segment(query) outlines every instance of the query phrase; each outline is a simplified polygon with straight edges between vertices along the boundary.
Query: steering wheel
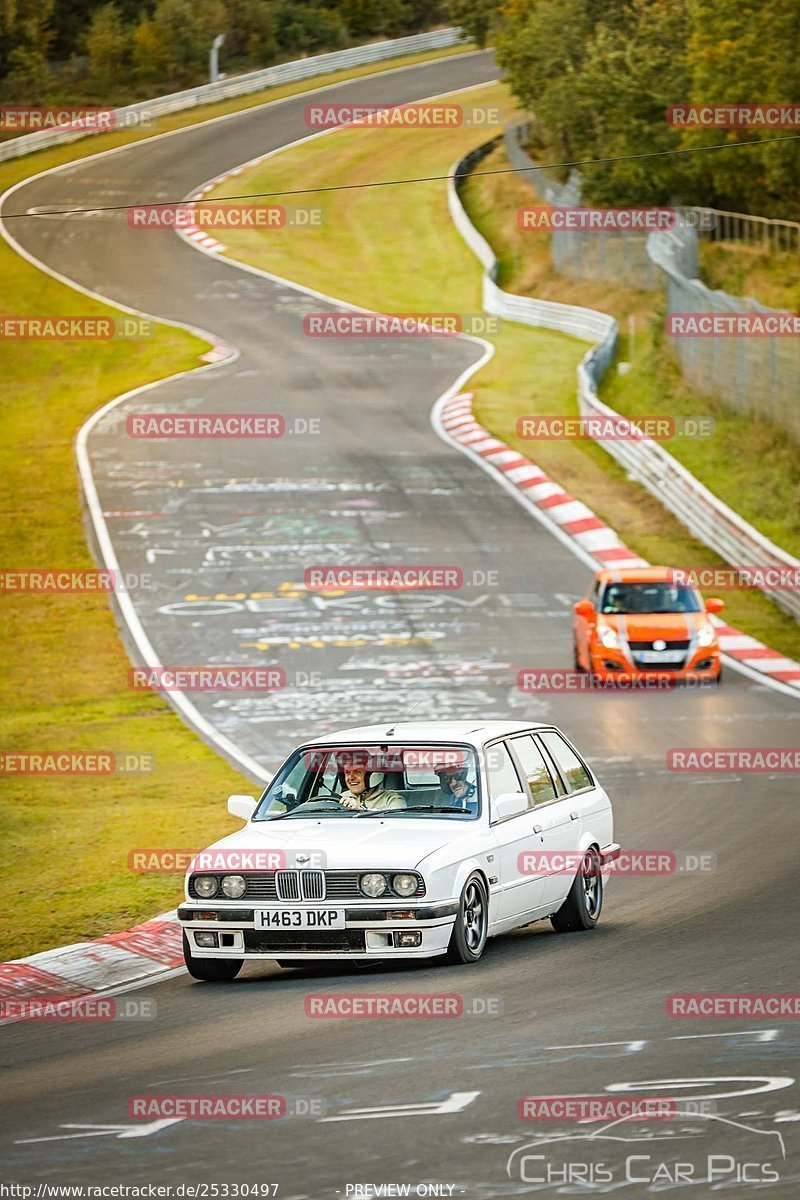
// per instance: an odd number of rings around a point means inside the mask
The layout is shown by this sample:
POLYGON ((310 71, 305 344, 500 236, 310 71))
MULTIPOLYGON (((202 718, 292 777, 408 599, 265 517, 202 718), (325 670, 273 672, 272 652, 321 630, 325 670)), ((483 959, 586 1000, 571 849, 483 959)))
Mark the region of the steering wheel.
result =
POLYGON ((334 797, 321 799, 313 797, 296 806, 292 811, 297 813, 307 806, 311 806, 309 812, 318 811, 320 806, 335 806, 338 808, 343 807, 340 800, 334 797))
MULTIPOLYGON (((339 797, 332 787, 324 783, 320 783, 319 788, 320 792, 323 789, 330 793, 330 798, 335 800, 339 803, 339 797)), ((312 798, 316 800, 316 796, 312 798)), ((319 795, 319 792, 316 794, 319 795)))

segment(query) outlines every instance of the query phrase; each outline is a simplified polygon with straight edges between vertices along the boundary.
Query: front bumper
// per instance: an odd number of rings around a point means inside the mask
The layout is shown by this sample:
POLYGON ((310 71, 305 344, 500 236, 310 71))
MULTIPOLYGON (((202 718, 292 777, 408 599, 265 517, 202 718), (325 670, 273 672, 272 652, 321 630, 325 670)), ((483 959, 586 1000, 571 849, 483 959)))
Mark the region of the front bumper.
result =
POLYGON ((205 958, 328 960, 332 959, 429 957, 446 953, 458 907, 458 900, 434 904, 382 905, 373 902, 344 904, 345 927, 341 929, 265 929, 256 926, 256 913, 260 907, 274 910, 275 906, 188 902, 178 907, 178 919, 186 934, 193 956, 205 958), (395 934, 416 933, 420 934, 418 946, 399 946, 395 934), (217 947, 197 945, 197 932, 217 934, 217 947))
POLYGON ((717 643, 707 647, 691 647, 681 656, 679 661, 648 664, 641 664, 627 647, 609 648, 596 643, 591 648, 592 674, 606 680, 619 676, 642 680, 652 679, 656 677, 678 681, 707 681, 716 679, 720 675, 721 666, 720 651, 717 643))

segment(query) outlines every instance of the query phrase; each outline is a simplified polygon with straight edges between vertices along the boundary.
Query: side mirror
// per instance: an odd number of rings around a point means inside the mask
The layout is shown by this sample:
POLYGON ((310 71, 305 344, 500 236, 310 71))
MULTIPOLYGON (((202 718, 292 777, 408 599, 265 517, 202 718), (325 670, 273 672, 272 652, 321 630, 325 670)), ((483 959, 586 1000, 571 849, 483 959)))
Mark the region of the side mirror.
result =
POLYGON ((578 615, 587 618, 594 616, 595 610, 593 605, 589 599, 582 599, 573 604, 573 611, 578 615))
POLYGON ((250 820, 257 806, 257 802, 254 797, 246 795, 231 795, 228 799, 227 805, 229 813, 246 821, 250 820))
POLYGON ((705 607, 707 613, 712 614, 718 613, 724 609, 724 600, 717 598, 709 598, 706 602, 705 607))
POLYGON ((492 803, 493 820, 503 820, 526 812, 528 808, 528 798, 523 792, 508 792, 498 796, 492 803))

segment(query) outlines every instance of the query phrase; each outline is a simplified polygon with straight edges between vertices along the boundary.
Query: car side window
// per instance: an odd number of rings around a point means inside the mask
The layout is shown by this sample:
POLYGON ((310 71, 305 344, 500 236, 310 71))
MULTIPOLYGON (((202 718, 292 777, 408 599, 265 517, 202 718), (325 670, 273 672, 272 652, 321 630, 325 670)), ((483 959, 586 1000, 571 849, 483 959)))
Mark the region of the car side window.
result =
POLYGON ((556 763, 567 785, 569 792, 575 792, 594 785, 592 780, 587 770, 576 754, 561 736, 554 731, 546 731, 538 734, 556 763))
POLYGON ((487 748, 485 755, 486 766, 489 783, 490 797, 494 799, 503 794, 513 792, 524 792, 525 788, 520 780, 512 758, 505 744, 501 742, 494 744, 487 748))
POLYGON ((546 803, 556 798, 556 789, 541 750, 529 734, 512 739, 511 745, 518 758, 528 783, 534 805, 546 803))

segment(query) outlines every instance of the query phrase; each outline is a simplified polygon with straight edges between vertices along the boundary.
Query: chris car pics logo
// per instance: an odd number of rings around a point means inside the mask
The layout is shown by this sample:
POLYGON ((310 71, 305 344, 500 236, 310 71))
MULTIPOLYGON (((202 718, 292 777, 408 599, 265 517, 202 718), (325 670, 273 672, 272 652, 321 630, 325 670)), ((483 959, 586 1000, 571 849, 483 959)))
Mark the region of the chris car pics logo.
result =
POLYGON ((699 1110, 676 1126, 675 1122, 657 1123, 655 1129, 642 1122, 640 1115, 624 1116, 591 1132, 542 1136, 514 1150, 506 1162, 508 1178, 526 1184, 596 1192, 635 1184, 649 1192, 703 1184, 719 1189, 745 1185, 767 1185, 779 1182, 786 1153, 782 1134, 699 1110))

